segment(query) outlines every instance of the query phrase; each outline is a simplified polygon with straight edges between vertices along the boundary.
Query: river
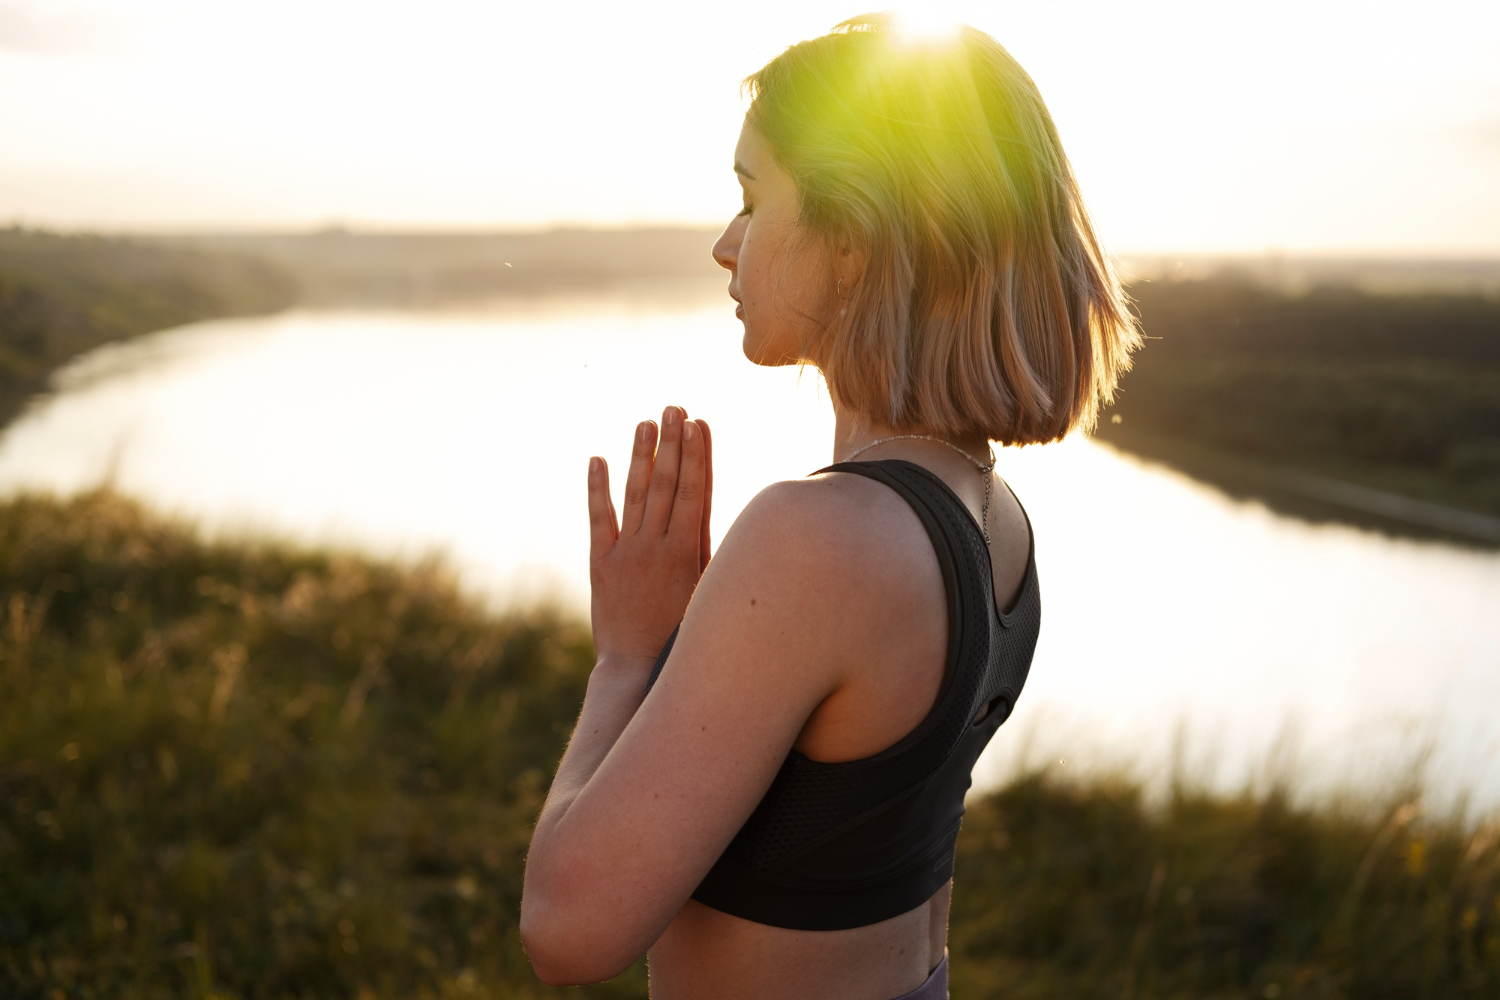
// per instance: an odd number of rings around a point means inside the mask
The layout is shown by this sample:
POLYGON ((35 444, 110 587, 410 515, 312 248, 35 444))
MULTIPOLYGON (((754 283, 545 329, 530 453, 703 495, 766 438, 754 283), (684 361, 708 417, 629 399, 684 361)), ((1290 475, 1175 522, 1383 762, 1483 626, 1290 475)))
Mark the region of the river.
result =
MULTIPOLYGON (((78 491, 104 483, 192 521, 212 536, 267 535, 303 543, 334 543, 403 559, 442 554, 470 589, 499 605, 549 600, 586 608, 585 463, 596 452, 622 470, 633 424, 673 401, 713 423, 716 455, 715 537, 762 485, 827 465, 833 417, 817 373, 753 368, 739 354, 739 325, 720 298, 624 293, 520 301, 469 310, 394 313, 312 312, 196 324, 94 351, 58 374, 55 393, 38 401, 0 437, 0 490, 78 491)), ((1032 515, 1045 621, 1030 681, 1009 724, 981 765, 980 784, 994 783, 1019 765, 1081 770, 1122 767, 1158 782, 1175 767, 1222 789, 1288 778, 1306 794, 1390 788, 1421 768, 1433 804, 1500 808, 1500 554, 1292 520, 1077 436, 1057 445, 1001 452, 999 467, 1032 515)))

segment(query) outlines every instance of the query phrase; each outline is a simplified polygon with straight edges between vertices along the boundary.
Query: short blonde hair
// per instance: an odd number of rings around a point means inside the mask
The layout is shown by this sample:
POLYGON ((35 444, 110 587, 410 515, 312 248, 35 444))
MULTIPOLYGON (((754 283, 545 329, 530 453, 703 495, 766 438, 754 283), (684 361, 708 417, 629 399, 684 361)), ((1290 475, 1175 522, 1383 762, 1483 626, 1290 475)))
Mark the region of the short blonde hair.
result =
POLYGON ((1128 302, 1096 238, 1051 118, 1031 77, 992 37, 968 27, 949 45, 907 45, 881 14, 844 21, 831 34, 795 45, 745 81, 752 100, 747 117, 799 188, 802 225, 831 244, 862 250, 867 263, 838 320, 806 349, 807 359, 822 369, 835 401, 894 426, 956 436, 980 435, 1005 444, 1042 443, 1093 424, 1101 402, 1107 403, 1140 338, 1128 302))

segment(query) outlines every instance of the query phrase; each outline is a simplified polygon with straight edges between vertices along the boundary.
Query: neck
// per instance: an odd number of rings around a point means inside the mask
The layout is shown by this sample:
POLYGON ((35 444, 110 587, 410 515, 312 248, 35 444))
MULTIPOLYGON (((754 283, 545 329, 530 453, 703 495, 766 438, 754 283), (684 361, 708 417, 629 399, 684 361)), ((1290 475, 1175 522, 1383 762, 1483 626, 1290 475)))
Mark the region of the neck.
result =
POLYGON ((839 462, 858 448, 874 440, 902 432, 882 422, 870 420, 866 415, 835 405, 835 429, 832 454, 833 462, 839 462))
MULTIPOLYGON (((921 427, 898 428, 881 421, 873 420, 867 415, 835 405, 835 430, 832 459, 835 463, 844 460, 857 449, 879 439, 902 434, 931 434, 961 448, 982 459, 988 451, 988 442, 978 435, 950 436, 936 433, 921 427)), ((930 443, 905 439, 890 442, 872 449, 873 455, 869 453, 859 455, 860 460, 870 457, 900 457, 903 452, 921 454, 930 443)))

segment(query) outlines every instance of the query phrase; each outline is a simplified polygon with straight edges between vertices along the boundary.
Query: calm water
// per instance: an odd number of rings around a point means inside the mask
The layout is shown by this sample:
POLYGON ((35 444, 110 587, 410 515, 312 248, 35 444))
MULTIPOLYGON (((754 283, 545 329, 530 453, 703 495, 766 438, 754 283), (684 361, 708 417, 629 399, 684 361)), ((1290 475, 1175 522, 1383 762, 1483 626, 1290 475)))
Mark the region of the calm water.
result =
MULTIPOLYGON (((444 552, 470 586, 500 602, 546 599, 586 602, 585 463, 596 452, 623 468, 633 423, 673 401, 714 423, 717 537, 759 487, 827 465, 833 418, 816 373, 753 368, 738 355, 739 325, 719 299, 666 301, 640 296, 532 303, 471 313, 301 314, 194 325, 93 353, 61 374, 58 394, 36 406, 0 438, 0 488, 72 491, 106 482, 219 533, 262 532, 309 542, 331 541, 404 557, 444 552)), ((1001 468, 1031 513, 1044 595, 1044 628, 1028 690, 983 766, 990 781, 1023 759, 1073 769, 1128 762, 1149 776, 1163 774, 1177 743, 1195 771, 1224 785, 1254 779, 1277 761, 1290 763, 1306 784, 1392 782, 1418 751, 1429 749, 1428 780, 1444 800, 1463 788, 1488 809, 1500 801, 1500 649, 1500 556, 1347 528, 1305 525, 1078 438, 1057 445, 1001 454, 1001 468)))

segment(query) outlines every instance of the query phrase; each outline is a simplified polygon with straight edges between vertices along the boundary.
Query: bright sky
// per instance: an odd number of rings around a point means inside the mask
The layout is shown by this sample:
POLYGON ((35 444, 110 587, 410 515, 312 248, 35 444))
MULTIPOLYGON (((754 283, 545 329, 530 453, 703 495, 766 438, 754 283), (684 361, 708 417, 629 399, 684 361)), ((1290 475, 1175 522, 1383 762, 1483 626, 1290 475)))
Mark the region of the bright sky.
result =
MULTIPOLYGON (((533 227, 558 223, 721 222, 739 208, 729 164, 742 112, 738 81, 784 48, 867 8, 847 0, 760 0, 756 3, 314 0, 0 0, 0 223, 101 228, 305 227, 338 221, 361 227, 533 227)), ((1500 4, 1493 0, 1260 0, 1244 3, 1167 0, 1031 0, 947 5, 952 14, 993 34, 1031 71, 1051 107, 1106 244, 1120 252, 1227 251, 1500 252, 1500 4)))

